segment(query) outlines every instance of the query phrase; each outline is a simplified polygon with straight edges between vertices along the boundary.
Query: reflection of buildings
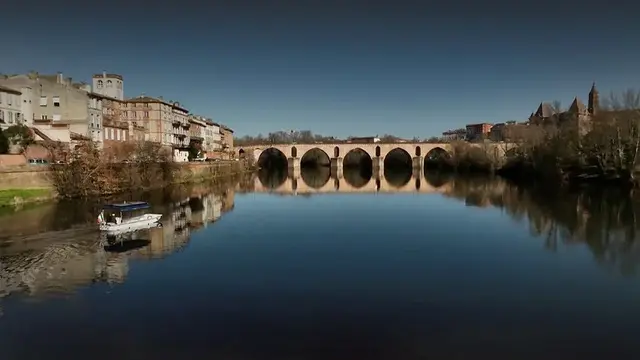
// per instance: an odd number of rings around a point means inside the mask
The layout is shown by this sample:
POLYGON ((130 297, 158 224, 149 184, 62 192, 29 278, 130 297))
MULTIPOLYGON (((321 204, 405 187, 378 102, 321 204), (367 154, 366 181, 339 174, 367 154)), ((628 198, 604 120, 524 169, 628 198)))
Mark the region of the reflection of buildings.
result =
POLYGON ((26 293, 33 295, 55 292, 72 292, 79 288, 95 282, 122 283, 126 280, 129 270, 129 260, 164 257, 182 248, 188 243, 192 224, 206 224, 218 220, 225 211, 233 207, 233 190, 222 195, 212 194, 199 195, 174 204, 163 217, 163 227, 144 230, 130 235, 131 240, 149 240, 148 246, 121 253, 107 252, 99 241, 100 235, 92 229, 79 231, 73 229, 30 236, 0 248, 0 299, 13 293, 26 293))

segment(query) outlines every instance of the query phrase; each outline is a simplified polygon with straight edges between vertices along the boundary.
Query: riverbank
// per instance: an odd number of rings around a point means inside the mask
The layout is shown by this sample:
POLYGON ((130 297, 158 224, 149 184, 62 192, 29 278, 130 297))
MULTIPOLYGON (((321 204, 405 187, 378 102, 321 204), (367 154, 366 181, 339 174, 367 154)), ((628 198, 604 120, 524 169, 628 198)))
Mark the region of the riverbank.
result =
POLYGON ((36 203, 49 201, 55 199, 55 192, 50 188, 32 188, 30 189, 8 189, 0 190, 0 207, 15 207, 31 203, 36 203))
MULTIPOLYGON (((56 169, 48 166, 35 166, 33 167, 5 168, 0 170, 0 207, 9 210, 26 205, 36 204, 54 201, 60 198, 83 197, 79 196, 60 195, 56 181, 60 181, 62 171, 72 173, 61 168, 56 169)), ((183 163, 175 164, 170 181, 159 183, 155 186, 137 187, 128 188, 123 192, 132 191, 146 191, 174 185, 183 185, 203 183, 210 181, 216 181, 236 177, 255 170, 255 169, 242 161, 219 161, 203 163, 183 163)), ((91 193, 91 196, 104 196, 117 194, 124 191, 105 191, 101 193, 91 193)), ((67 179, 69 184, 73 185, 73 177, 67 179)), ((97 179, 102 183, 106 179, 97 179)), ((61 187, 62 191, 67 188, 61 187)))

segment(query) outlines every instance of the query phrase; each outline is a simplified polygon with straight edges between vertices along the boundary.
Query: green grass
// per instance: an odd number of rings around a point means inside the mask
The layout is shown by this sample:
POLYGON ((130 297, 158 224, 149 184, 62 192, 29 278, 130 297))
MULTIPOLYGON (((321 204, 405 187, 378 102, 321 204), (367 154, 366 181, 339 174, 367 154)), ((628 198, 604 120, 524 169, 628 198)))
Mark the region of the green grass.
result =
POLYGON ((44 198, 50 198, 52 195, 52 190, 48 189, 40 188, 36 188, 32 189, 14 189, 0 190, 0 206, 12 206, 15 197, 21 198, 22 203, 27 203, 40 200, 44 198))

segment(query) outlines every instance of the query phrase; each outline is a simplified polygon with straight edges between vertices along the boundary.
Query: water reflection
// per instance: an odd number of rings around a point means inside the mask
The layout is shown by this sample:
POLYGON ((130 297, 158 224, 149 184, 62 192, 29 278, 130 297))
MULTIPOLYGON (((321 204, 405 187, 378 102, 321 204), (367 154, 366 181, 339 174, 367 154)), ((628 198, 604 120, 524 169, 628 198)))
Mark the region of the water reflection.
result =
POLYGON ((92 202, 59 203, 0 217, 0 224, 15 224, 4 229, 0 250, 0 299, 10 294, 24 292, 31 295, 65 293, 72 292, 77 288, 94 282, 121 283, 127 278, 130 259, 146 259, 163 258, 185 247, 188 243, 191 230, 209 226, 234 208, 234 183, 214 186, 203 184, 199 186, 170 188, 166 191, 135 195, 131 194, 122 196, 117 200, 146 199, 152 206, 152 211, 163 213, 162 227, 142 230, 126 235, 127 239, 108 239, 98 232, 95 225, 95 215, 101 204, 92 202), (60 223, 54 220, 62 218, 60 223))

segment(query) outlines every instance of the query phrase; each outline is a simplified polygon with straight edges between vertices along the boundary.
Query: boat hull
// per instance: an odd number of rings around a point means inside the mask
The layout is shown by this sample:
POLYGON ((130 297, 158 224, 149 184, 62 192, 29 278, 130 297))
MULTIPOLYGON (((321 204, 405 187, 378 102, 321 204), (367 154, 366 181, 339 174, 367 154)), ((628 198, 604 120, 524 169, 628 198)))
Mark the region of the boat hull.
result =
POLYGON ((99 229, 109 235, 115 235, 124 233, 156 227, 160 226, 159 222, 162 216, 161 214, 146 214, 137 217, 125 220, 121 224, 116 224, 110 223, 100 224, 99 229))

